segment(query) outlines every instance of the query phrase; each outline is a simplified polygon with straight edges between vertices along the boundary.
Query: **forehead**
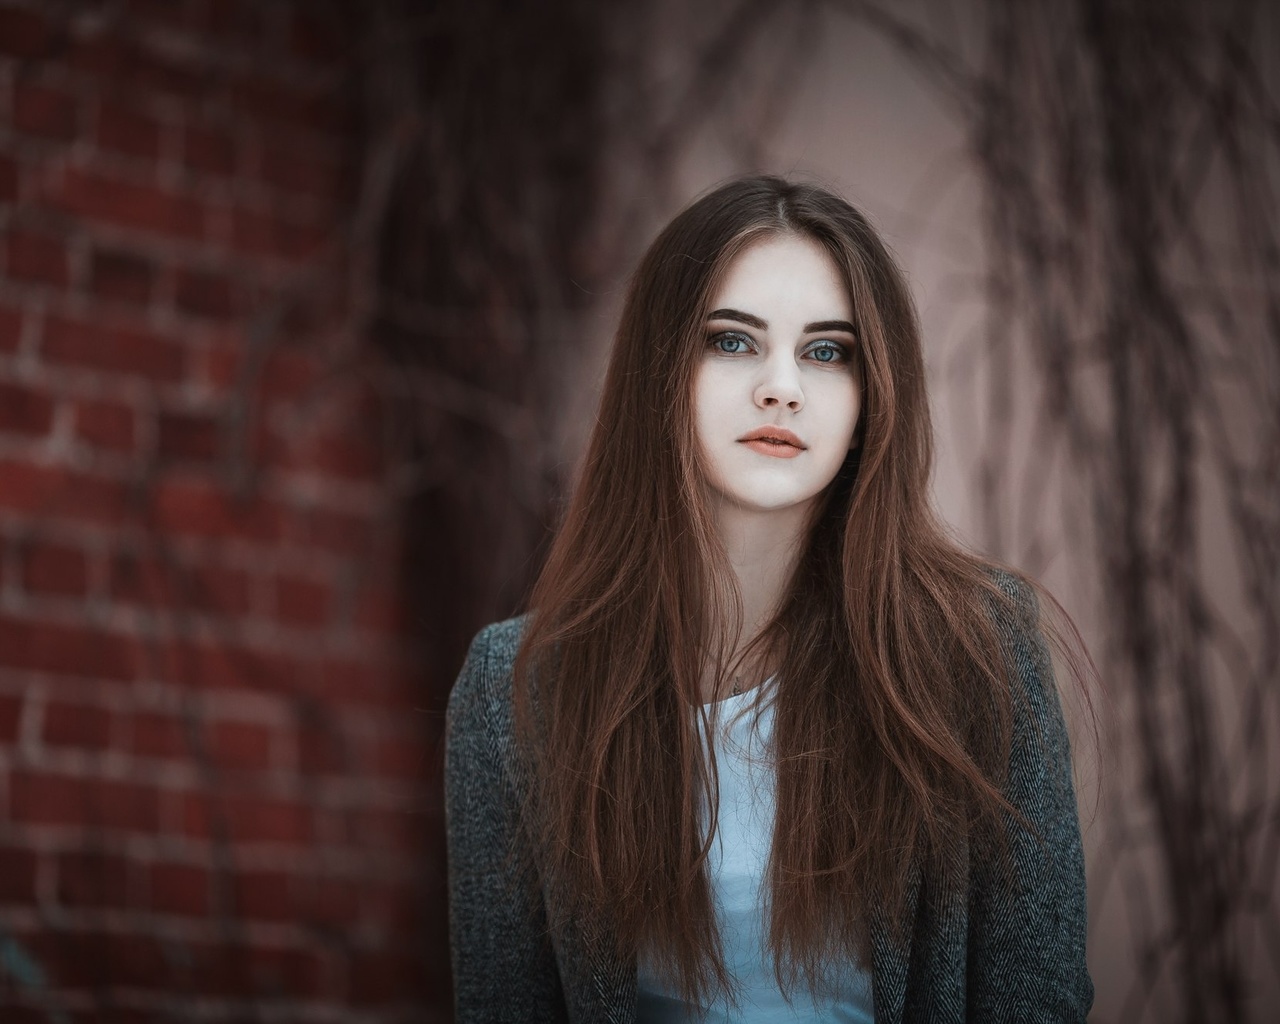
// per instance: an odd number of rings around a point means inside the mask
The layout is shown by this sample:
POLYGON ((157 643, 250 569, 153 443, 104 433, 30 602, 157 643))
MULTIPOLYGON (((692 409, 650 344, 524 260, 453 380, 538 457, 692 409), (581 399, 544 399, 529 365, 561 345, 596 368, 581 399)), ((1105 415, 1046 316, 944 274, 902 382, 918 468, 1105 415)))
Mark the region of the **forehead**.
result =
POLYGON ((768 237, 751 243, 730 262, 712 300, 712 309, 729 308, 756 314, 772 322, 771 311, 779 318, 793 312, 805 320, 834 319, 852 320, 852 309, 846 286, 832 258, 820 244, 806 236, 786 234, 768 237))

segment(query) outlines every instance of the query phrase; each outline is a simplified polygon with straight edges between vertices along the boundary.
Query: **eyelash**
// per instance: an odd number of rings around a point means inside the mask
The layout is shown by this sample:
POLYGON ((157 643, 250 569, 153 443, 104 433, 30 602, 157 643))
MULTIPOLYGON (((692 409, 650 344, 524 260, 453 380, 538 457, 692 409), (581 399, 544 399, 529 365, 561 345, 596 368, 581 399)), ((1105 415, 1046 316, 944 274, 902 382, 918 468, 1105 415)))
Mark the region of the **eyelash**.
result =
POLYGON ((814 360, 818 362, 829 365, 841 365, 850 362, 850 354, 846 347, 837 343, 829 341, 820 341, 806 351, 808 355, 821 351, 830 351, 835 354, 835 358, 827 360, 814 360))
MULTIPOLYGON (((850 361, 851 356, 846 346, 829 340, 820 340, 807 347, 804 354, 809 355, 822 351, 829 351, 835 353, 835 359, 812 359, 821 365, 844 365, 850 361)), ((714 333, 710 339, 710 344, 718 353, 726 355, 741 355, 745 350, 726 351, 721 344, 727 341, 739 342, 747 346, 747 350, 754 348, 754 341, 748 336, 739 332, 726 331, 714 333)))
POLYGON ((748 349, 752 347, 754 343, 748 336, 740 333, 727 331, 714 333, 710 339, 710 344, 717 352, 727 355, 736 355, 745 350, 727 351, 722 347, 722 343, 728 341, 739 342, 745 345, 748 349))

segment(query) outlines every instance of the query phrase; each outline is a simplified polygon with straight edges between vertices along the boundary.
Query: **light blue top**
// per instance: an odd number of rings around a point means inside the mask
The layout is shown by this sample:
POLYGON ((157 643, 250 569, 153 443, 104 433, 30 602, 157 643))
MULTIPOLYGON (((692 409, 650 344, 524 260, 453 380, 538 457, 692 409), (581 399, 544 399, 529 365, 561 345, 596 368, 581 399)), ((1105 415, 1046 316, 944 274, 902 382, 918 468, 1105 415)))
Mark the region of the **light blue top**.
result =
POLYGON ((870 973, 852 964, 813 994, 802 983, 796 987, 789 1005, 777 985, 773 959, 764 942, 763 889, 775 816, 775 773, 768 757, 774 718, 771 702, 758 712, 753 709, 754 691, 725 699, 716 705, 716 760, 719 777, 719 820, 709 855, 710 878, 727 968, 739 986, 736 1008, 722 996, 713 1006, 691 1013, 676 993, 661 982, 643 956, 638 966, 637 1024, 682 1024, 686 1021, 715 1024, 872 1024, 873 1015, 870 973))

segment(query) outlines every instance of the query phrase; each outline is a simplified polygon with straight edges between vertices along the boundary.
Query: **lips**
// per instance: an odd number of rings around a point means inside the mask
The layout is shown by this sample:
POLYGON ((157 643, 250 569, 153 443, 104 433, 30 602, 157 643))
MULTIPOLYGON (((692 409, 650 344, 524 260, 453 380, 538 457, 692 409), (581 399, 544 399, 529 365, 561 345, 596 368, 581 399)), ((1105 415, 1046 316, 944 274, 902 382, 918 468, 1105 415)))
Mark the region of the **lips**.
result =
POLYGON ((779 427, 767 426, 752 431, 737 440, 759 454, 777 458, 794 458, 808 448, 794 433, 779 427))

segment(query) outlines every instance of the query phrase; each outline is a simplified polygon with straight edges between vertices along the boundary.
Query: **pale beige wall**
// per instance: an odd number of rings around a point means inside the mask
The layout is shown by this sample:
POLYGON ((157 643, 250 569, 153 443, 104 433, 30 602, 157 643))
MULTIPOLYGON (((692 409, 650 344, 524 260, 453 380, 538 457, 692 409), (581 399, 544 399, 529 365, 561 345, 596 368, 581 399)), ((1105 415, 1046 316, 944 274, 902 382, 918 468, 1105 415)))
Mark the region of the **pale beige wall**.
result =
MULTIPOLYGON (((986 429, 983 384, 987 370, 974 343, 984 326, 981 190, 961 123, 942 92, 883 37, 845 16, 827 13, 796 64, 795 21, 785 16, 749 50, 722 55, 736 81, 709 122, 682 144, 665 190, 652 186, 624 156, 618 162, 619 202, 648 202, 648 229, 637 232, 638 245, 668 216, 721 179, 748 169, 814 178, 834 188, 865 211, 893 247, 909 277, 922 318, 934 414, 936 445, 935 494, 940 511, 961 537, 975 544, 982 537, 973 487, 975 453, 986 429)), ((1115 1021, 1134 973, 1122 901, 1091 899, 1090 961, 1098 992, 1093 1020, 1115 1021)), ((584 326, 600 342, 583 365, 567 376, 561 444, 567 461, 579 450, 593 407, 606 342, 617 314, 623 281, 620 276, 601 290, 584 326)), ((713 33, 724 5, 666 4, 660 20, 663 45, 653 50, 647 70, 657 96, 678 93, 690 54, 713 33)), ((1043 576, 1091 638, 1087 576, 1072 572, 1073 542, 1063 535, 1055 492, 1045 497, 1042 519, 1051 556, 1022 566, 1043 576)), ((1080 768, 1091 871, 1105 836, 1089 762, 1080 768)), ((978 48, 975 27, 959 22, 945 31, 972 54, 978 48)), ((1036 457, 1023 446, 1014 446, 1018 460, 1036 457)))
MULTIPOLYGON (((1076 620, 1089 646, 1101 651, 1102 632, 1084 499, 1060 457, 1031 443, 1029 422, 1038 399, 1026 361, 993 368, 981 353, 988 312, 984 299, 983 191, 961 119, 941 86, 880 33, 844 14, 826 13, 805 39, 797 36, 798 17, 785 8, 747 48, 722 50, 716 58, 731 83, 693 134, 681 138, 667 176, 657 177, 628 145, 644 133, 642 125, 620 142, 615 162, 616 205, 640 210, 640 227, 618 266, 628 263, 662 222, 692 198, 732 174, 754 169, 813 178, 836 189, 865 211, 894 248, 911 282, 922 319, 936 438, 935 495, 940 511, 962 539, 979 547, 985 537, 975 483, 977 457, 993 428, 985 406, 991 373, 1011 374, 1020 397, 1008 456, 1015 482, 1032 466, 1049 461, 1046 480, 1011 505, 1016 528, 1003 556, 1044 581, 1076 620)), ((1141 935, 1160 927, 1162 887, 1139 783, 1122 743, 1127 706, 1122 693, 1097 693, 1095 702, 1101 728, 1101 770, 1085 731, 1081 699, 1068 693, 1068 711, 1077 731, 1077 770, 1090 876, 1090 962, 1097 990, 1093 1021, 1175 1019, 1176 981, 1165 967, 1154 979, 1147 995, 1137 1000, 1141 935), (1120 861, 1111 856, 1121 828, 1139 837, 1120 861), (1149 923, 1135 929, 1132 913, 1144 899, 1149 923)), ((677 102, 691 59, 723 23, 726 2, 692 5, 662 0, 652 48, 642 69, 656 105, 677 102)), ((605 346, 620 304, 623 276, 620 272, 601 289, 584 327, 601 342, 566 379, 561 435, 566 461, 578 451, 590 419, 605 346)), ((893 7, 943 37, 977 65, 981 29, 960 16, 970 4, 918 2, 893 7)), ((1276 976, 1260 958, 1251 966, 1256 1008, 1280 1006, 1276 976)), ((1224 676, 1219 687, 1225 716, 1233 711, 1232 689, 1224 676)))

